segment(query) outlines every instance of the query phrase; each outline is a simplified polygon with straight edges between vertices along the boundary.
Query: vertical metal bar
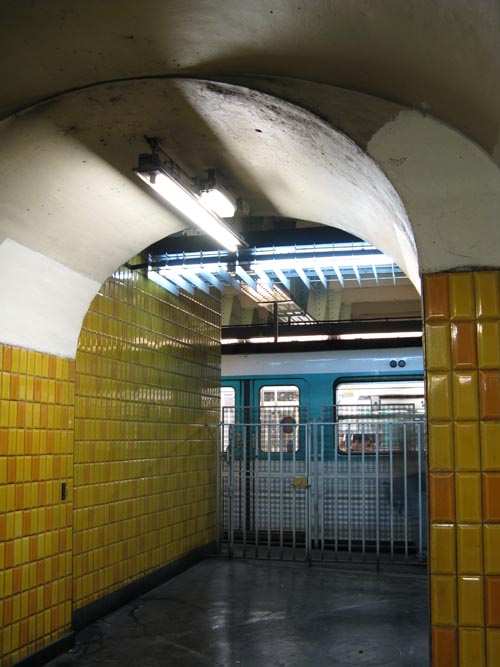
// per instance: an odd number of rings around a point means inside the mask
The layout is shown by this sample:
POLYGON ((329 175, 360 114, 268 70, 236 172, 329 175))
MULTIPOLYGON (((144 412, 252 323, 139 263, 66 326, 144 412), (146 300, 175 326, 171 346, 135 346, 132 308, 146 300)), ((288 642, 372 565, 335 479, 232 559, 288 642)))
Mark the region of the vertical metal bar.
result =
POLYGON ((361 495, 362 517, 362 560, 364 561, 366 557, 366 523, 365 506, 366 502, 365 475, 365 458, 366 424, 363 424, 362 432, 361 459, 361 495))
POLYGON ((334 441, 333 445, 334 453, 334 509, 333 515, 334 517, 334 533, 335 555, 335 560, 338 560, 338 530, 339 508, 339 460, 338 458, 339 454, 338 450, 339 444, 339 425, 337 421, 334 425, 334 441))
POLYGON ((390 550, 391 560, 394 560, 394 478, 394 441, 392 437, 392 425, 390 425, 389 452, 389 501, 390 505, 389 509, 390 515, 390 550))
POLYGON ((255 489, 254 493, 255 499, 255 557, 258 558, 259 554, 259 540, 260 518, 260 478, 259 474, 260 470, 260 461, 261 447, 262 429, 260 424, 256 424, 256 448, 255 455, 256 459, 255 464, 255 489))
POLYGON ((316 422, 311 422, 310 427, 312 434, 312 455, 311 478, 311 490, 310 492, 312 496, 311 501, 311 539, 313 549, 318 548, 319 532, 319 485, 318 480, 319 476, 318 467, 318 430, 316 422))
POLYGON ((380 557, 380 508, 379 485, 379 480, 380 446, 380 423, 376 422, 375 455, 375 488, 376 510, 376 558, 378 564, 380 557))
POLYGON ((271 428, 271 424, 268 427, 268 440, 267 463, 267 523, 268 521, 267 530, 267 556, 269 560, 271 557, 271 528, 272 510, 271 503, 272 499, 271 488, 271 445, 272 441, 271 436, 272 435, 271 428))
MULTIPOLYGON (((308 485, 305 489, 305 519, 306 523, 305 528, 305 556, 307 561, 311 563, 311 509, 310 486, 308 485)), ((305 471, 305 475, 308 481, 310 478, 311 449, 310 434, 310 424, 306 424, 305 434, 306 446, 305 471)))
POLYGON ((347 450, 347 483, 348 487, 347 492, 347 509, 346 518, 348 526, 348 559, 350 562, 352 554, 351 539, 352 535, 351 520, 351 516, 354 516, 352 509, 352 500, 351 457, 351 443, 352 435, 351 431, 352 427, 352 423, 349 423, 348 427, 347 450))
POLYGON ((417 470, 418 468, 418 543, 417 555, 423 556, 423 509, 422 486, 422 434, 421 423, 416 423, 417 433, 418 461, 417 470))
MULTIPOLYGON (((292 487, 292 559, 295 560, 296 558, 296 494, 297 492, 295 487, 292 487)), ((296 478, 296 457, 297 453, 294 448, 292 455, 292 478, 296 478)), ((299 443, 300 441, 300 431, 299 433, 299 443)), ((305 448, 305 442, 304 444, 304 450, 305 448)))
MULTIPOLYGON (((283 477, 284 473, 283 468, 283 449, 284 445, 283 430, 284 429, 280 428, 279 449, 279 531, 280 553, 280 559, 283 560, 283 526, 284 522, 283 509, 283 498, 284 488, 283 477)), ((292 451, 295 449, 294 445, 292 451)))
POLYGON ((403 486, 404 508, 404 531, 405 553, 405 558, 408 559, 408 518, 407 477, 407 450, 406 431, 407 430, 403 429, 403 486))
POLYGON ((320 528, 321 558, 322 562, 324 560, 325 550, 325 462, 324 449, 325 445, 324 438, 324 425, 321 423, 320 430, 320 465, 319 469, 320 475, 320 479, 319 483, 320 489, 320 501, 319 510, 320 516, 319 520, 320 528))
POLYGON ((242 522, 243 552, 243 557, 246 557, 247 523, 247 484, 249 471, 247 465, 247 452, 249 445, 249 431, 250 425, 246 425, 243 431, 242 454, 240 461, 240 465, 242 465, 243 477, 240 474, 240 480, 243 480, 240 484, 240 498, 243 493, 242 504, 243 509, 242 522), (241 492, 241 485, 243 489, 241 492))
POLYGON ((233 497, 234 491, 234 455, 236 444, 236 429, 233 432, 233 437, 228 448, 228 461, 229 465, 228 478, 228 558, 232 558, 234 549, 234 519, 233 515, 234 507, 234 501, 233 497))

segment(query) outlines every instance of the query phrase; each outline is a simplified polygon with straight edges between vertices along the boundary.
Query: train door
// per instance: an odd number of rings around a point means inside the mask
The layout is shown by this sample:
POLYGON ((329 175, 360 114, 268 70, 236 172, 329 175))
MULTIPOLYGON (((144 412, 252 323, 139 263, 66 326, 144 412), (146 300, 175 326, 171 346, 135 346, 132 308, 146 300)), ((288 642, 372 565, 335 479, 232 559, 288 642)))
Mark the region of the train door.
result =
POLYGON ((313 535, 322 551, 321 557, 371 558, 404 559, 425 558, 427 541, 425 414, 424 388, 422 378, 401 377, 395 378, 344 378, 334 384, 333 405, 323 423, 318 436, 318 455, 322 462, 320 475, 314 478, 314 506, 318 506, 317 523, 313 528, 313 535))
POLYGON ((224 452, 222 466, 224 521, 224 540, 231 555, 237 553, 244 556, 269 557, 273 554, 298 559, 306 559, 306 546, 309 542, 308 531, 309 494, 308 471, 310 465, 307 414, 304 405, 308 399, 308 386, 302 379, 289 378, 285 381, 255 380, 233 381, 226 383, 223 389, 224 416, 225 422, 221 424, 221 444, 224 452))

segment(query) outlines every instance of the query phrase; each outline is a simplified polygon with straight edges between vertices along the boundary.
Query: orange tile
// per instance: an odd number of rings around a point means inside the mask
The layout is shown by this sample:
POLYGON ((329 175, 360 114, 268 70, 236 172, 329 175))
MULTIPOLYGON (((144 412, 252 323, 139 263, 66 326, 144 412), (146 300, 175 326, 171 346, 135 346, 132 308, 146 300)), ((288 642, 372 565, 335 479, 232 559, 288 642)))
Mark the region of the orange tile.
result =
POLYGON ((478 380, 476 371, 471 371, 467 372, 453 372, 453 402, 454 418, 458 421, 473 420, 477 420, 479 416, 478 403, 478 380))
POLYGON ((500 471, 500 422, 490 421, 484 421, 480 423, 481 448, 482 466, 483 470, 488 471, 500 471))
POLYGON ((448 274, 428 274, 423 276, 423 293, 425 320, 427 321, 439 319, 444 320, 448 320, 450 316, 449 303, 448 280, 448 274))
POLYGON ((478 422, 455 422, 454 427, 454 433, 455 465, 457 471, 479 471, 481 466, 481 453, 478 422))
POLYGON ((459 524, 456 529, 457 539, 457 558, 458 572, 462 574, 481 574, 483 571, 483 526, 480 524, 459 524))
POLYGON ((428 371, 450 370, 451 366, 450 329, 450 325, 446 322, 432 322, 425 325, 425 364, 428 371))
POLYGON ((498 319, 500 316, 500 296, 498 271, 479 271, 474 274, 476 305, 476 314, 478 318, 494 318, 498 319))
POLYGON ((500 627, 500 577, 487 575, 486 578, 485 594, 486 600, 486 625, 489 627, 500 627))
POLYGON ((455 482, 456 504, 456 520, 460 523, 477 523, 482 521, 481 474, 473 472, 463 473, 456 473, 455 482))
POLYGON ((429 471, 453 471, 454 467, 453 438, 453 423, 428 423, 428 461, 429 471))
POLYGON ((450 318, 453 320, 469 320, 475 318, 475 306, 474 289, 473 274, 470 272, 465 272, 461 273, 450 273, 448 277, 449 283, 450 318))
POLYGON ((500 368, 500 322, 485 320, 477 322, 478 367, 481 369, 496 369, 500 368))
POLYGON ((457 630, 451 627, 433 627, 431 635, 431 645, 432 667, 458 667, 457 630))
POLYGON ((485 522, 500 522, 500 473, 483 473, 482 477, 483 495, 483 514, 485 522))
POLYGON ((480 409, 480 415, 481 419, 500 419, 500 370, 483 370, 479 372, 479 387, 480 409))
POLYGON ((484 625, 484 593, 483 578, 479 576, 460 576, 458 579, 458 608, 459 626, 479 627, 484 625))
POLYGON ((429 517, 431 522, 438 523, 451 523, 455 521, 454 482, 453 474, 449 473, 447 474, 431 473, 429 476, 429 517))
POLYGON ((464 369, 473 369, 477 368, 476 335, 476 331, 475 322, 456 322, 451 325, 451 340, 452 360, 453 368, 457 370, 464 369))
POLYGON ((451 373, 447 373, 427 372, 427 401, 428 419, 431 421, 452 421, 452 382, 451 373))

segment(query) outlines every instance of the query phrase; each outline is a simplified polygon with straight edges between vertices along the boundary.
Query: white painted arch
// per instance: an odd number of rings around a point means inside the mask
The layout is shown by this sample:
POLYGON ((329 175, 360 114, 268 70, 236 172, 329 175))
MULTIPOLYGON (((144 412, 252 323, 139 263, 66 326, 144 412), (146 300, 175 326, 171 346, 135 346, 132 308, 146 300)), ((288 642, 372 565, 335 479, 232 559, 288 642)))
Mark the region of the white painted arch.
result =
POLYGON ((152 79, 97 86, 64 95, 6 120, 0 126, 0 255, 10 259, 1 265, 0 309, 10 315, 0 323, 0 340, 64 356, 74 357, 83 316, 99 285, 122 263, 152 242, 180 230, 185 224, 148 195, 134 179, 131 170, 144 147, 143 134, 160 137, 172 156, 193 174, 213 166, 227 177, 233 187, 250 201, 254 214, 291 216, 340 227, 372 242, 393 257, 418 284, 416 253, 409 222, 396 190, 377 165, 354 142, 315 115, 295 105, 245 87, 201 81, 152 79), (43 272, 44 280, 36 280, 37 273, 43 272))

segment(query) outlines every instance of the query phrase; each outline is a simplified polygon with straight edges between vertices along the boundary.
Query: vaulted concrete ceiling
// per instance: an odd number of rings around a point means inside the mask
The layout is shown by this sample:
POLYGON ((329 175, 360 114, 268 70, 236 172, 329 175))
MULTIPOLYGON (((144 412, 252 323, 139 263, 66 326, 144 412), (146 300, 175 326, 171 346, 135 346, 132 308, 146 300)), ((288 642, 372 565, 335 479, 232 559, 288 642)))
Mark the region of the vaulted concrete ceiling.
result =
POLYGON ((416 285, 419 272, 499 264, 500 238, 495 229, 500 212, 499 132, 500 92, 499 4, 495 1, 434 3, 426 0, 370 2, 253 2, 148 0, 144 2, 4 0, 0 7, 0 30, 4 55, 0 63, 1 160, 0 267, 2 317, 0 340, 73 355, 81 319, 100 282, 128 257, 155 240, 182 228, 182 223, 134 184, 130 169, 143 146, 142 134, 159 135, 167 150, 193 174, 212 166, 224 173, 238 193, 248 198, 254 214, 291 216, 338 226, 375 243, 405 267, 416 285), (37 267, 45 278, 33 285, 33 267, 37 267))

